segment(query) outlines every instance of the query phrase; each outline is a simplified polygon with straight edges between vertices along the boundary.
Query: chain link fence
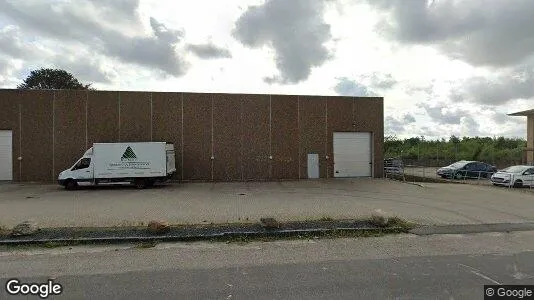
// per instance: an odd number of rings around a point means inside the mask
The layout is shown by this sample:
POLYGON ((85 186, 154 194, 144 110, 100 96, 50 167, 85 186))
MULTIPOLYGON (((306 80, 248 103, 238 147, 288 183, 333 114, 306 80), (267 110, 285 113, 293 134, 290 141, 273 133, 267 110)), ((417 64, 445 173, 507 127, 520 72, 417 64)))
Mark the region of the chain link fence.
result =
MULTIPOLYGON (((493 170, 501 170, 508 167, 518 165, 534 165, 530 158, 534 153, 533 149, 526 149, 517 153, 510 151, 510 155, 503 157, 502 152, 499 158, 490 151, 484 153, 474 150, 469 154, 464 154, 469 151, 464 151, 456 144, 451 152, 450 146, 446 149, 442 149, 439 144, 432 146, 422 144, 416 146, 414 152, 413 149, 408 153, 388 151, 384 165, 384 177, 411 182, 445 182, 465 183, 479 185, 501 185, 509 188, 513 188, 516 181, 520 182, 523 187, 534 190, 534 174, 530 175, 525 175, 521 174, 521 178, 511 177, 507 179, 503 179, 502 182, 491 181, 491 176, 496 172, 493 170), (448 173, 438 172, 439 169, 445 167, 462 160, 467 161, 475 161, 482 162, 494 167, 495 169, 458 170, 448 173)), ((516 183, 514 187, 519 187, 516 183)))
POLYGON ((508 174, 499 179, 492 182, 491 178, 494 172, 480 171, 475 171, 459 170, 448 176, 442 176, 437 173, 438 167, 415 166, 413 165, 406 165, 402 167, 385 167, 384 177, 407 182, 419 183, 423 182, 432 183, 463 183, 477 185, 483 185, 487 186, 496 185, 503 186, 509 188, 526 188, 534 191, 534 174, 525 175, 519 174, 508 174), (520 180, 521 184, 516 184, 516 180, 520 180))
POLYGON ((524 156, 523 154, 524 160, 526 165, 534 165, 534 148, 525 148, 524 151, 524 156))

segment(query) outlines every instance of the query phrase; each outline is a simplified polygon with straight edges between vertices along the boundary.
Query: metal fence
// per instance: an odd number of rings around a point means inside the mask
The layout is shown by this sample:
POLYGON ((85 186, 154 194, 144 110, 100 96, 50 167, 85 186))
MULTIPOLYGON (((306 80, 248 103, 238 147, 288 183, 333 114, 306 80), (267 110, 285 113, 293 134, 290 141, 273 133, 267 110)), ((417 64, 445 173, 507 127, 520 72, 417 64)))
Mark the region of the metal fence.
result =
MULTIPOLYGON (((492 182, 491 178, 494 172, 473 171, 461 170, 453 172, 449 175, 439 175, 437 172, 439 168, 450 164, 453 162, 446 162, 440 165, 436 164, 429 164, 428 161, 422 161, 402 160, 398 159, 392 160, 390 159, 385 161, 384 173, 384 177, 408 182, 451 183, 461 183, 490 186, 493 185, 503 186, 509 188, 515 188, 520 187, 513 184, 519 179, 522 187, 534 190, 534 175, 521 175, 520 178, 515 175, 511 175, 506 179, 501 181, 496 179, 492 182)), ((506 167, 514 164, 505 164, 506 167)))
POLYGON ((386 147, 386 158, 394 158, 402 160, 408 165, 414 165, 432 167, 441 167, 446 166, 461 160, 480 161, 495 166, 499 169, 514 165, 534 165, 534 148, 512 149, 505 150, 489 149, 491 150, 474 147, 468 147, 458 144, 452 147, 440 143, 434 144, 429 144, 422 142, 407 150, 400 150, 394 146, 386 147))
POLYGON ((525 148, 524 151, 524 155, 523 153, 524 160, 526 165, 534 165, 534 148, 525 148))
POLYGON ((512 159, 490 160, 479 160, 467 158, 453 159, 455 158, 423 158, 417 159, 403 158, 399 156, 393 157, 402 161, 406 165, 420 166, 431 167, 444 167, 461 160, 467 160, 480 161, 496 167, 498 169, 503 169, 510 166, 527 164, 524 160, 518 159, 512 159))

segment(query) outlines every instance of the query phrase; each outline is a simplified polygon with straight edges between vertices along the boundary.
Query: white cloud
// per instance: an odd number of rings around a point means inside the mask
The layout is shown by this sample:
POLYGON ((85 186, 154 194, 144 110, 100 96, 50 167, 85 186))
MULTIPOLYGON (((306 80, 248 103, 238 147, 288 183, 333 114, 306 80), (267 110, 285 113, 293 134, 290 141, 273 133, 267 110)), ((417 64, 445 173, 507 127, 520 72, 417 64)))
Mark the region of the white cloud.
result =
POLYGON ((278 82, 294 84, 309 78, 312 68, 319 67, 329 59, 331 54, 324 44, 331 40, 330 25, 325 23, 323 17, 325 6, 325 0, 266 0, 263 4, 248 7, 235 23, 235 27, 232 33, 234 37, 247 47, 255 49, 265 47, 274 49, 276 65, 281 74, 266 78, 268 83, 278 82))
POLYGON ((33 69, 41 67, 59 67, 71 72, 83 82, 91 83, 99 89, 217 92, 370 95, 385 96, 385 130, 401 136, 447 137, 452 134, 525 136, 524 119, 505 116, 511 112, 534 107, 534 56, 534 44, 528 26, 533 6, 529 0, 521 0, 513 7, 496 0, 480 0, 466 1, 441 0, 429 7, 424 0, 377 0, 360 1, 344 0, 285 1, 281 0, 208 0, 186 1, 128 0, 58 0, 53 2, 0 0, 0 87, 14 87, 33 69), (503 14, 487 14, 493 10, 503 14))
POLYGON ((338 82, 334 88, 334 91, 338 94, 342 96, 368 97, 374 97, 379 96, 376 94, 365 85, 355 81, 353 81, 345 77, 341 78, 338 78, 338 82))

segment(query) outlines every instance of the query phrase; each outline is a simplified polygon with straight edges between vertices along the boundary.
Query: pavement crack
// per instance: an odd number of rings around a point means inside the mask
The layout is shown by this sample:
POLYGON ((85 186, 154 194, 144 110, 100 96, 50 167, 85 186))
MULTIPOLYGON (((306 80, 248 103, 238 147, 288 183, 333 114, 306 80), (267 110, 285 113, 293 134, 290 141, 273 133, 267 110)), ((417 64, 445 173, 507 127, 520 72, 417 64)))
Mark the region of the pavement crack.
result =
POLYGON ((484 274, 479 270, 473 267, 463 264, 459 263, 458 265, 465 268, 471 270, 469 271, 477 276, 487 280, 497 285, 502 285, 501 283, 484 274))

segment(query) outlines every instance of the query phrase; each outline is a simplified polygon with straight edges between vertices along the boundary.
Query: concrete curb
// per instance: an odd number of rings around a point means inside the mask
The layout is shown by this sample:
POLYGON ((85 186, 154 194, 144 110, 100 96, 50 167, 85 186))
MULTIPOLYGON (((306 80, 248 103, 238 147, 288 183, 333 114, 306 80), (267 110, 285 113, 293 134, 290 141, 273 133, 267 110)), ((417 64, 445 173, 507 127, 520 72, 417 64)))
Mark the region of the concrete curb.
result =
POLYGON ((406 232, 405 228, 397 227, 375 228, 348 228, 341 227, 337 228, 322 228, 289 230, 275 230, 253 231, 228 231, 210 234, 194 235, 180 235, 166 234, 147 236, 102 237, 80 238, 63 238, 41 239, 15 239, 11 238, 5 239, 0 239, 0 245, 35 245, 51 243, 80 244, 113 244, 139 242, 148 242, 152 241, 163 242, 178 242, 197 241, 217 239, 247 237, 247 238, 256 237, 292 237, 302 235, 309 235, 313 234, 322 235, 336 232, 369 233, 373 232, 387 234, 406 232))
POLYGON ((530 222, 525 223, 504 223, 482 224, 471 224, 451 225, 421 226, 413 229, 408 232, 410 233, 420 235, 450 234, 467 234, 476 233, 499 232, 529 231, 534 231, 534 223, 530 222))

